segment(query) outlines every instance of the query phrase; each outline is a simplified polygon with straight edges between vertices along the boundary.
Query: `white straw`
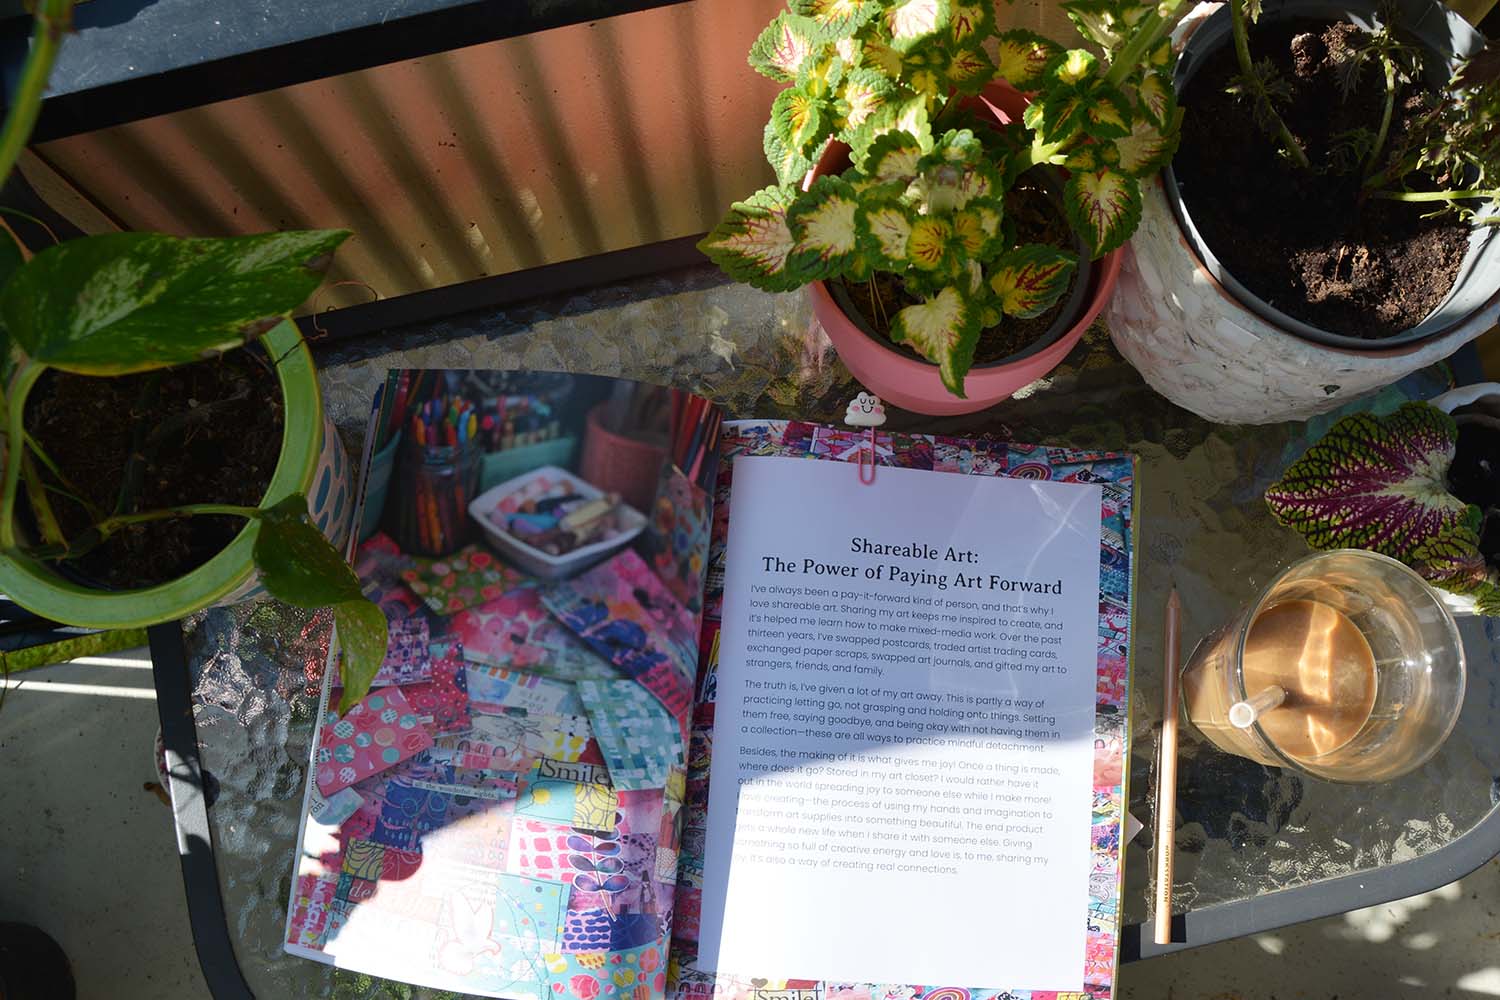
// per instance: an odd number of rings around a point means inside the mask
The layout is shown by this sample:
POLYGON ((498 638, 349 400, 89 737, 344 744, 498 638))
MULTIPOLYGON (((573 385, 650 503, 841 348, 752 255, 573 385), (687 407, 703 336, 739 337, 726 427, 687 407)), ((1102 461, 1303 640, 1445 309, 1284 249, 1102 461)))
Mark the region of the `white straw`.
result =
POLYGON ((1248 729, 1260 715, 1281 705, 1286 697, 1286 692, 1281 686, 1271 685, 1250 698, 1232 705, 1229 711, 1229 721, 1237 728, 1248 729))

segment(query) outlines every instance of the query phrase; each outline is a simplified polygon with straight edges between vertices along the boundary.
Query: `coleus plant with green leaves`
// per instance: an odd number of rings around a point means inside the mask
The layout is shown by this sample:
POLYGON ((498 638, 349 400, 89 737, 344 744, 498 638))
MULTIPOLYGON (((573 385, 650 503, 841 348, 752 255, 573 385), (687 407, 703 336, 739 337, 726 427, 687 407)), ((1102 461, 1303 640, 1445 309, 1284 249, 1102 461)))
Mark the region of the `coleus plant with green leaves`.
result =
POLYGON ((1385 417, 1362 412, 1342 418, 1267 490, 1265 498, 1275 519, 1299 532, 1314 549, 1359 548, 1390 556, 1410 566, 1436 587, 1474 598, 1481 614, 1500 614, 1500 571, 1489 564, 1479 546, 1485 513, 1452 493, 1448 476, 1455 457, 1458 429, 1452 417, 1428 403, 1407 403, 1385 417))
POLYGON ((763 144, 778 181, 736 204, 699 247, 731 276, 766 291, 787 291, 821 279, 869 280, 877 271, 896 275, 912 302, 891 316, 889 335, 937 365, 944 384, 959 397, 981 330, 1000 325, 1003 316, 1028 317, 1044 313, 1068 289, 1078 258, 1066 248, 1018 242, 1004 209, 1005 196, 1026 170, 1043 165, 1068 171, 1062 197, 1067 218, 1095 259, 1121 245, 1135 229, 1142 208, 1141 182, 1171 159, 1181 119, 1170 82, 1174 61, 1167 32, 1179 1, 1070 0, 1062 5, 1085 40, 1101 52, 1065 48, 1031 30, 999 30, 991 0, 791 0, 750 49, 751 67, 786 86, 774 101, 763 144), (1022 121, 998 130, 979 120, 964 102, 997 78, 1034 95, 1022 121), (849 147, 848 168, 807 181, 831 142, 849 147))

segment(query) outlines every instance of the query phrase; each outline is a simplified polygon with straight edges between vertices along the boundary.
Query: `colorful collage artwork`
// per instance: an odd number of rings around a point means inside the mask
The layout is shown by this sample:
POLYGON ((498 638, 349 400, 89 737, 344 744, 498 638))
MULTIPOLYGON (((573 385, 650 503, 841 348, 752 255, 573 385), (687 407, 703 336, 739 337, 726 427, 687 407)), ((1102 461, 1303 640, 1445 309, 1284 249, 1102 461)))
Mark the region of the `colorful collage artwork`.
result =
POLYGON ((702 639, 702 657, 687 753, 686 818, 680 834, 676 921, 672 947, 673 995, 684 1000, 1111 1000, 1117 960, 1118 902, 1122 884, 1121 833, 1126 800, 1122 772, 1128 753, 1124 719, 1128 718, 1130 604, 1132 593, 1134 463, 1128 456, 946 437, 876 432, 876 464, 950 473, 1097 483, 1103 487, 1094 781, 1089 905, 1080 918, 1088 921, 1083 993, 1019 989, 976 989, 955 986, 839 983, 785 977, 796 970, 766 970, 765 979, 719 976, 696 968, 709 773, 713 733, 717 624, 721 610, 733 459, 740 455, 776 455, 855 463, 870 441, 866 433, 787 421, 728 422, 715 492, 702 639))
POLYGON ((470 549, 445 560, 402 561, 388 537, 378 534, 363 546, 357 564, 392 620, 391 635, 380 686, 342 718, 326 708, 317 737, 314 773, 284 943, 291 952, 386 977, 469 993, 521 998, 650 1000, 665 995, 685 769, 682 720, 629 669, 640 669, 624 650, 657 656, 685 690, 697 666, 688 614, 635 551, 628 549, 572 580, 540 582, 524 578, 491 554, 470 549))
POLYGON ((697 660, 697 619, 678 597, 684 572, 707 564, 707 532, 681 528, 666 547, 644 541, 566 579, 533 580, 481 545, 440 558, 410 558, 384 533, 363 543, 354 562, 365 592, 383 608, 391 625, 387 654, 373 691, 341 719, 336 712, 338 672, 325 693, 284 940, 287 951, 387 978, 470 994, 554 1000, 651 1000, 665 995, 685 786, 685 735, 697 660))
MULTIPOLYGON (((436 559, 410 557, 384 533, 361 544, 355 564, 366 594, 379 603, 393 626, 378 685, 348 714, 338 717, 337 670, 324 690, 284 936, 286 951, 376 976, 462 993, 530 1000, 655 1000, 668 994, 695 1000, 1047 1000, 1069 994, 825 982, 782 978, 735 980, 695 969, 707 785, 712 746, 717 637, 731 462, 722 461, 712 497, 667 473, 653 529, 606 559, 561 579, 534 580, 481 544, 436 559)), ((879 463, 966 474, 1085 480, 1104 484, 1104 589, 1100 605, 1098 718, 1127 718, 1132 462, 1118 456, 881 433, 879 463)), ((1076 997, 1109 1000, 1114 974, 1125 731, 1099 724, 1087 989, 1076 997)), ((776 454, 852 462, 865 436, 795 422, 727 424, 723 455, 776 454)))

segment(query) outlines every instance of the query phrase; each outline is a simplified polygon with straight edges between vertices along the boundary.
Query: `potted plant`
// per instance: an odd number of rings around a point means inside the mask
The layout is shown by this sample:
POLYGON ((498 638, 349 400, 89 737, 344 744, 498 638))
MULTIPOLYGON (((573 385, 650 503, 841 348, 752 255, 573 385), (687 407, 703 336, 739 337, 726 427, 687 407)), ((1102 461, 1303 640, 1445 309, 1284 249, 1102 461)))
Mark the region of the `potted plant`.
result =
POLYGON ((1185 42, 1175 79, 1186 111, 1182 145, 1160 181, 1146 192, 1142 222, 1126 253, 1119 293, 1105 316, 1116 344, 1152 386, 1177 403, 1213 421, 1261 423, 1321 414, 1449 355, 1500 318, 1500 240, 1493 239, 1493 199, 1500 159, 1489 125, 1500 106, 1494 59, 1477 59, 1485 40, 1454 13, 1428 0, 1293 0, 1233 1, 1179 27, 1185 42))
POLYGON ((998 31, 991 4, 908 0, 792 0, 751 47, 750 66, 788 86, 776 99, 763 141, 779 182, 736 204, 699 247, 731 276, 770 292, 809 286, 815 313, 853 374, 883 398, 920 413, 968 413, 996 403, 1058 364, 1104 305, 1118 266, 1113 252, 1130 234, 1140 213, 1140 183, 1171 156, 1179 115, 1171 90, 1172 55, 1165 35, 1176 0, 1157 5, 1091 0, 1064 4, 1080 32, 1105 55, 1066 49, 1030 31, 998 31))
MULTIPOLYGON (((341 538, 349 530, 353 504, 346 487, 348 460, 324 415, 312 357, 287 315, 318 286, 345 231, 305 231, 216 239, 184 239, 140 232, 88 236, 45 249, 28 260, 8 234, 0 238, 0 592, 32 612, 64 624, 115 629, 173 620, 210 604, 247 597, 259 589, 297 606, 332 608, 344 657, 344 707, 362 698, 384 656, 388 636, 385 615, 362 595, 358 579, 323 531, 341 538)), ((37 6, 35 38, 0 137, 0 184, 7 177, 28 135, 72 6, 70 0, 45 0, 37 6)))
POLYGON ((1363 412, 1342 418, 1266 491, 1265 498, 1275 519, 1299 532, 1314 549, 1361 548, 1384 554, 1409 565, 1444 593, 1445 600, 1453 610, 1500 615, 1500 478, 1492 472, 1500 458, 1500 386, 1490 385, 1456 390, 1428 402, 1407 403, 1385 417, 1363 412))

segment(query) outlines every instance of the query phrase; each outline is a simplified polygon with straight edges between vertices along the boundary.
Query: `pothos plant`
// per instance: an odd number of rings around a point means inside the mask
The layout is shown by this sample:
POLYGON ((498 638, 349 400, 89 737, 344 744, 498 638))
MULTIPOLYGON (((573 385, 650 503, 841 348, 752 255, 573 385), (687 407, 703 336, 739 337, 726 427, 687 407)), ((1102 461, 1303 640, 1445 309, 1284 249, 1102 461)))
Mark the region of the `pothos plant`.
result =
POLYGON ((1316 163, 1281 117, 1280 109, 1291 99, 1291 89, 1271 60, 1254 60, 1249 43, 1249 25, 1259 20, 1262 0, 1229 0, 1234 49, 1240 70, 1231 88, 1250 101, 1254 119, 1289 161, 1308 171, 1358 177, 1361 200, 1370 198, 1434 204, 1437 213, 1446 211, 1471 224, 1496 224, 1500 218, 1491 205, 1500 192, 1500 53, 1488 49, 1458 67, 1442 88, 1420 90, 1402 128, 1393 129, 1400 89, 1421 79, 1426 52, 1398 36, 1399 10, 1394 3, 1383 4, 1377 22, 1358 44, 1339 54, 1339 86, 1345 99, 1364 86, 1380 87, 1380 119, 1335 136, 1316 163))
MULTIPOLYGON (((115 509, 103 510, 89 505, 25 426, 26 404, 39 379, 49 370, 87 376, 121 376, 200 361, 251 344, 278 324, 321 284, 335 250, 350 235, 344 231, 296 231, 220 239, 182 239, 158 234, 118 233, 82 237, 51 247, 26 260, 11 235, 0 232, 0 564, 17 554, 55 562, 77 558, 115 533, 152 521, 210 515, 239 517, 260 525, 252 557, 266 591, 294 606, 332 609, 344 655, 344 709, 364 696, 387 650, 387 621, 379 608, 363 596, 357 576, 309 518, 306 497, 296 493, 270 506, 252 507, 206 502, 157 510, 137 510, 125 468, 115 509), (85 507, 91 522, 86 529, 65 535, 54 509, 55 497, 85 507), (19 492, 24 487, 32 532, 22 532, 19 492)), ((70 26, 72 0, 38 0, 32 46, 0 135, 0 185, 9 175, 30 134, 58 47, 70 26)))
POLYGON ((1008 316, 1031 317, 1046 311, 1068 289, 1077 257, 1062 247, 1020 243, 1004 210, 1005 197, 1022 173, 1039 164, 1067 169, 1063 210, 1094 258, 1117 248, 1133 233, 1142 209, 1141 181, 1171 159, 1181 118, 1170 83, 1174 59, 1166 33, 1179 0, 1150 5, 1123 0, 1075 0, 1062 4, 1082 36, 1102 53, 1066 48, 1030 30, 999 30, 990 0, 789 0, 789 10, 779 14, 752 46, 748 62, 757 71, 788 86, 775 99, 763 146, 779 182, 735 204, 699 247, 732 277, 767 291, 787 291, 817 280, 840 278, 865 283, 878 271, 896 275, 913 302, 891 316, 890 336, 936 364, 948 389, 960 397, 980 333, 1008 316), (976 119, 963 102, 997 78, 1034 95, 1022 121, 997 131, 976 119), (831 142, 849 147, 849 166, 841 172, 806 180, 831 142))
POLYGON ((1314 549, 1359 548, 1390 556, 1410 566, 1434 586, 1473 598, 1482 614, 1500 614, 1500 570, 1489 564, 1480 546, 1484 520, 1500 511, 1486 512, 1454 494, 1449 478, 1456 451, 1458 428, 1452 417, 1428 403, 1408 403, 1385 417, 1362 412, 1342 418, 1267 490, 1265 498, 1275 519, 1299 532, 1314 549))

